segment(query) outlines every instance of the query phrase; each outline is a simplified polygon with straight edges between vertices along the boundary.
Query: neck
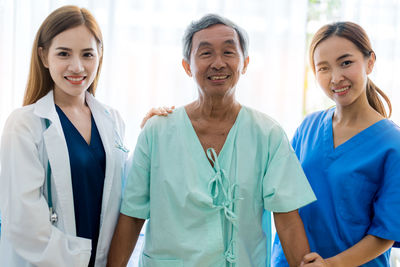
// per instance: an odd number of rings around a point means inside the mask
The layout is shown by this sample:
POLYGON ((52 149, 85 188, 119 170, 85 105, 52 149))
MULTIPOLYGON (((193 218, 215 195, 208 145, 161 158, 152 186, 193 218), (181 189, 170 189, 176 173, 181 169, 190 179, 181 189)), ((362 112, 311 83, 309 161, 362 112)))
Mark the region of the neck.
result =
POLYGON ((234 93, 228 96, 210 96, 200 95, 198 99, 187 106, 187 109, 194 117, 213 120, 224 120, 232 117, 236 118, 236 117, 240 110, 241 106, 235 99, 234 93))
POLYGON ((85 92, 77 96, 72 96, 68 94, 67 94, 60 90, 54 89, 54 100, 55 104, 61 108, 77 109, 81 109, 86 107, 87 105, 85 99, 85 92))
POLYGON ((378 117, 382 117, 378 112, 369 105, 366 95, 365 97, 360 97, 353 103, 347 106, 337 105, 333 119, 334 123, 344 125, 349 125, 353 126, 364 122, 376 119, 378 117))

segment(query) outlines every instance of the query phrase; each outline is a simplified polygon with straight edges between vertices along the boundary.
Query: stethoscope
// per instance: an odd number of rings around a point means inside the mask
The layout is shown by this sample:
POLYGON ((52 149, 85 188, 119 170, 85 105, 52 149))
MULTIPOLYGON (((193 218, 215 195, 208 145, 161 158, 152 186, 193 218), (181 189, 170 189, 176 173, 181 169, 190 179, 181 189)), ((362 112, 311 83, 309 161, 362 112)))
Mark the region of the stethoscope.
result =
MULTIPOLYGON (((47 173, 46 177, 47 183, 47 200, 49 208, 50 217, 50 221, 53 225, 54 224, 58 221, 58 216, 54 209, 52 200, 51 183, 51 169, 49 161, 48 160, 47 169, 47 173)), ((121 150, 126 153, 130 152, 129 151, 124 145, 117 131, 114 129, 117 138, 115 141, 115 147, 121 150)), ((46 130, 50 125, 50 121, 46 118, 45 120, 46 130)))
MULTIPOLYGON (((47 184, 47 200, 49 208, 49 218, 51 223, 54 224, 58 221, 58 216, 53 207, 52 197, 51 184, 51 169, 50 164, 48 159, 47 170, 47 178, 46 176, 47 184)), ((45 119, 46 130, 50 125, 50 123, 48 119, 45 119)))

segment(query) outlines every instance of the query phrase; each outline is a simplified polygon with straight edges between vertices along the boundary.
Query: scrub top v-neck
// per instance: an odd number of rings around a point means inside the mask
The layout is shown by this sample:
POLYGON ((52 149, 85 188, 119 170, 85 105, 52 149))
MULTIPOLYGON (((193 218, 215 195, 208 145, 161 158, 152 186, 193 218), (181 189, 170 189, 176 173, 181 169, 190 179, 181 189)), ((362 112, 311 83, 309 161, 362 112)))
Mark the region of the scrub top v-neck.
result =
MULTIPOLYGON (((293 139, 292 144, 307 177, 317 197, 317 201, 298 210, 303 221, 309 242, 311 251, 315 251, 325 258, 334 256, 356 244, 368 234, 389 240, 400 241, 400 223, 398 216, 400 209, 400 128, 388 119, 381 120, 370 126, 335 148, 334 147, 332 120, 335 108, 315 113, 308 116, 297 130, 293 139)), ((277 238, 273 260, 276 266, 287 266, 282 249, 277 238)), ((389 250, 377 258, 362 266, 389 266, 389 250)))
POLYGON ((90 239, 92 240, 92 251, 89 266, 94 266, 94 262, 96 254, 96 249, 98 240, 100 224, 100 219, 105 173, 106 159, 103 144, 94 119, 91 114, 91 135, 90 144, 88 144, 79 132, 60 108, 56 104, 56 109, 60 119, 68 149, 71 172, 72 185, 73 189, 74 205, 76 228, 76 232, 77 236, 90 239))
POLYGON ((276 122, 264 114, 246 107, 242 107, 232 127, 218 156, 211 147, 205 152, 185 110, 182 106, 167 117, 154 117, 149 120, 139 137, 131 163, 127 169, 128 175, 121 210, 123 214, 138 218, 149 219, 139 266, 183 266, 187 267, 202 266, 269 266, 269 235, 264 234, 262 227, 262 218, 264 210, 282 212, 294 210, 316 200, 297 159, 283 131, 276 122), (208 160, 213 161, 213 167, 208 160))

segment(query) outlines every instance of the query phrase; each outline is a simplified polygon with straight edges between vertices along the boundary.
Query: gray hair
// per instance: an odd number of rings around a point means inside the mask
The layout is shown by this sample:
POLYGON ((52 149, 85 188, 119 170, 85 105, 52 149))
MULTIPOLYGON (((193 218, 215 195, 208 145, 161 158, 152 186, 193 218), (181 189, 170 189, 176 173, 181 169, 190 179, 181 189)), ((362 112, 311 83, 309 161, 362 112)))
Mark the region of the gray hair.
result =
POLYGON ((187 28, 185 32, 182 40, 183 44, 183 55, 184 59, 188 62, 190 61, 190 57, 192 46, 193 35, 197 32, 210 27, 214 25, 219 24, 225 25, 234 29, 238 35, 242 51, 245 59, 248 55, 248 46, 249 40, 246 31, 231 21, 225 18, 215 14, 207 14, 197 21, 193 21, 187 28))

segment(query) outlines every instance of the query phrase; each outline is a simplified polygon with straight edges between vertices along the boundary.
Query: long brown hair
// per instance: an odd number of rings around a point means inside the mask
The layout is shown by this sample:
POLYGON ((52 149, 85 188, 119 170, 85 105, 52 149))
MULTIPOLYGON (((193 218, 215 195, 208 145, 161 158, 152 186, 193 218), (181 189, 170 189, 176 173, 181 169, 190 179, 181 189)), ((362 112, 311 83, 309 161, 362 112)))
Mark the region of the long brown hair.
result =
POLYGON ((93 15, 86 8, 80 8, 76 6, 68 5, 59 8, 52 12, 44 21, 37 32, 32 49, 32 53, 27 85, 24 96, 23 105, 28 105, 34 103, 49 92, 54 87, 54 82, 51 77, 49 71, 43 64, 40 58, 38 50, 41 48, 45 54, 48 50, 54 37, 64 31, 84 24, 94 36, 98 44, 99 56, 99 64, 96 76, 93 82, 87 90, 94 95, 96 90, 97 85, 102 64, 103 54, 103 41, 101 31, 99 26, 93 15))
MULTIPOLYGON (((375 55, 371 47, 370 41, 366 33, 362 27, 352 22, 335 22, 337 23, 328 24, 320 28, 314 35, 310 45, 309 54, 310 65, 315 75, 314 54, 315 50, 318 44, 332 36, 336 36, 344 38, 352 42, 367 59, 373 54, 375 55)), ((390 117, 392 110, 391 103, 387 95, 380 89, 368 78, 366 88, 366 93, 369 104, 372 107, 384 117, 390 117), (387 115, 384 105, 379 95, 385 100, 389 109, 389 115, 387 115)))

